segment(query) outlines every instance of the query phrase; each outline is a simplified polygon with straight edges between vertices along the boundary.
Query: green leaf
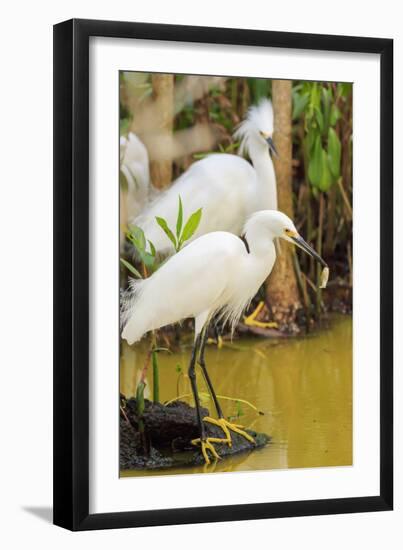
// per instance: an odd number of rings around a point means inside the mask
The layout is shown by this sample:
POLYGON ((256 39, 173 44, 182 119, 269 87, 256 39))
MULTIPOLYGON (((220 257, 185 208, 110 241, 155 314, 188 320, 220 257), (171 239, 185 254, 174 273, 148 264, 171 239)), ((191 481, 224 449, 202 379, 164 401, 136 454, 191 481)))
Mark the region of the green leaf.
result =
POLYGON ((320 132, 322 133, 324 128, 324 118, 321 110, 318 106, 314 108, 315 116, 320 132))
POLYGON ((336 105, 332 105, 331 108, 330 113, 329 122, 331 126, 335 126, 341 115, 340 111, 336 105))
POLYGON ((152 356, 153 378, 153 401, 154 403, 158 403, 160 399, 159 394, 159 368, 157 354, 155 348, 152 352, 152 356))
POLYGON ((341 147, 341 143, 337 134, 333 128, 329 128, 328 137, 328 162, 331 174, 336 181, 340 176, 341 147))
POLYGON ((210 151, 206 153, 196 153, 192 155, 193 159, 198 160, 204 159, 205 158, 213 153, 213 151, 210 151))
POLYGON ((252 103, 257 103, 260 99, 264 97, 268 97, 269 93, 270 82, 266 79, 256 78, 248 78, 247 80, 249 89, 251 93, 251 99, 252 103))
POLYGON ((308 176, 310 181, 314 186, 318 187, 320 182, 322 167, 321 169, 322 157, 322 149, 320 136, 317 135, 313 144, 310 156, 308 170, 308 176))
POLYGON ((136 396, 139 414, 142 414, 144 411, 144 392, 146 385, 144 381, 140 381, 137 386, 136 392, 136 396))
POLYGON ((149 241, 151 253, 146 250, 146 239, 143 231, 139 226, 130 225, 129 230, 126 235, 128 240, 133 244, 136 249, 141 260, 148 268, 154 268, 155 262, 155 248, 153 244, 149 241))
POLYGON ((332 183, 332 179, 329 167, 328 155, 324 149, 322 149, 321 172, 321 176, 319 184, 319 189, 324 192, 328 191, 332 183))
POLYGON ((133 274, 138 278, 142 278, 141 274, 140 274, 134 266, 122 258, 120 258, 120 262, 133 274))
POLYGON ((140 227, 133 225, 129 225, 129 230, 127 233, 127 237, 136 247, 140 252, 145 250, 146 246, 146 241, 145 236, 143 231, 140 227))
POLYGON ((139 251, 139 253, 141 260, 146 266, 148 268, 153 268, 155 263, 155 258, 153 255, 146 251, 139 251))
POLYGON ((314 186, 322 191, 326 191, 331 187, 332 180, 329 168, 328 156, 325 150, 323 149, 320 137, 319 135, 315 141, 312 155, 309 162, 308 173, 309 179, 314 186))
POLYGON ((292 119, 298 119, 305 110, 308 104, 309 100, 309 95, 305 94, 301 94, 295 93, 293 95, 293 108, 292 119))
POLYGON ((331 89, 324 87, 322 89, 323 115, 324 121, 324 132, 326 133, 329 127, 330 113, 332 94, 331 89))
POLYGON ((338 95, 345 98, 348 97, 351 92, 352 88, 352 85, 353 84, 345 82, 347 83, 338 83, 337 87, 337 91, 338 95))
POLYGON ((175 237, 173 233, 169 227, 168 226, 167 222, 164 218, 156 216, 156 220, 159 226, 161 227, 176 249, 177 247, 177 242, 175 237))
POLYGON ((146 266, 151 269, 154 267, 155 259, 149 252, 143 252, 141 255, 141 260, 145 266, 146 264, 146 266))
POLYGON ((150 246, 151 254, 154 258, 156 255, 156 250, 154 245, 148 238, 149 247, 150 246))
POLYGON ((177 219, 176 228, 176 235, 178 240, 179 240, 183 222, 183 210, 182 201, 180 195, 179 196, 179 203, 177 219))
POLYGON ((257 78, 255 80, 255 96, 254 101, 257 102, 262 98, 267 98, 269 90, 269 82, 267 79, 257 78))
POLYGON ((238 401, 236 401, 236 405, 237 413, 236 413, 238 418, 244 415, 243 408, 242 409, 242 404, 238 401))
POLYGON ((320 139, 317 129, 311 128, 310 128, 307 133, 306 140, 307 149, 307 153, 310 157, 313 153, 313 149, 316 142, 317 137, 318 138, 320 139))
MULTIPOLYGON (((127 118, 121 118, 120 121, 119 125, 120 127, 120 135, 123 136, 127 136, 128 132, 129 134, 130 125, 130 121, 131 123, 130 117, 125 117, 127 118)), ((127 114, 128 113, 124 111, 123 114, 127 114)))
POLYGON ((186 223, 181 236, 180 241, 180 245, 191 238, 197 229, 199 225, 201 218, 202 212, 202 208, 200 208, 191 215, 186 223))
POLYGON ((309 106, 311 115, 311 117, 313 113, 315 108, 319 108, 320 106, 320 91, 317 82, 313 82, 312 84, 311 82, 310 101, 309 106))
POLYGON ((228 153, 232 152, 237 149, 239 148, 240 144, 239 140, 238 142, 235 142, 231 143, 226 147, 225 152, 228 153))

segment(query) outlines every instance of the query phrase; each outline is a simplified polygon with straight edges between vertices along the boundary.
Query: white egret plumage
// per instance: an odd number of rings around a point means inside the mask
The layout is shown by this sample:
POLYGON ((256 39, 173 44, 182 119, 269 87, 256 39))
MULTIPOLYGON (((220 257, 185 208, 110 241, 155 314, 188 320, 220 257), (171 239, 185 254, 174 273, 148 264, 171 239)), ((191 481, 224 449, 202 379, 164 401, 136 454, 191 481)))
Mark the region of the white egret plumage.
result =
POLYGON ((131 220, 133 224, 140 227, 159 253, 166 255, 175 252, 172 243, 156 222, 156 216, 163 217, 171 228, 175 226, 178 209, 179 195, 182 199, 185 220, 192 213, 202 207, 203 213, 199 227, 190 240, 213 231, 227 231, 239 236, 247 219, 255 211, 265 209, 277 209, 277 198, 275 174, 270 152, 275 152, 272 136, 273 130, 273 114, 271 102, 265 98, 257 105, 250 108, 245 119, 239 126, 234 134, 235 139, 240 141, 240 153, 249 155, 252 165, 242 157, 234 154, 212 154, 196 162, 174 182, 168 190, 161 193, 136 217, 131 220))
POLYGON ((246 245, 243 240, 231 233, 222 231, 208 233, 195 240, 169 259, 148 279, 132 280, 131 289, 122 309, 122 337, 130 344, 137 342, 145 333, 193 316, 195 322, 195 340, 189 367, 189 374, 197 410, 200 438, 192 443, 200 444, 205 460, 209 462, 208 449, 215 458, 219 457, 212 443, 231 443, 230 431, 234 431, 253 441, 252 437, 239 426, 228 422, 224 417, 205 367, 204 352, 208 324, 214 315, 220 315, 223 320, 235 325, 265 279, 269 276, 276 258, 274 238, 282 238, 300 247, 326 267, 324 260, 302 239, 291 220, 284 214, 277 211, 266 210, 253 213, 245 225, 244 230, 246 245), (200 364, 216 407, 218 420, 210 417, 202 419, 195 375, 196 360, 200 364), (224 431, 225 439, 210 439, 206 437, 203 421, 219 425, 224 431))
POLYGON ((125 199, 126 213, 126 219, 129 220, 134 218, 139 215, 149 201, 150 193, 152 189, 150 178, 149 161, 148 153, 145 146, 138 136, 131 132, 126 137, 122 136, 120 139, 120 169, 126 179, 127 185, 127 195, 125 199))

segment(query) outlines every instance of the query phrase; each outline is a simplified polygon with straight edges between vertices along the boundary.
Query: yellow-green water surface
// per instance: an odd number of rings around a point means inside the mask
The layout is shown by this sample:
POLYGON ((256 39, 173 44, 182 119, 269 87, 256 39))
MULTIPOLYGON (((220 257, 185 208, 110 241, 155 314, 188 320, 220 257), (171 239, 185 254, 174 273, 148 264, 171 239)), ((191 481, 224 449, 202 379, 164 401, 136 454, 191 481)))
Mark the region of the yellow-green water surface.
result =
MULTIPOLYGON (((214 386, 218 395, 249 401, 265 414, 259 415, 245 403, 221 399, 225 415, 238 417, 236 421, 257 431, 269 434, 273 440, 264 448, 253 452, 224 459, 211 466, 142 472, 136 471, 121 471, 122 476, 198 473, 205 471, 236 471, 352 465, 352 319, 347 316, 333 316, 330 321, 329 327, 300 338, 275 340, 243 339, 227 343, 220 349, 213 345, 208 346, 206 354, 207 367, 214 386)), ((160 386, 160 400, 164 402, 191 391, 186 374, 190 348, 184 345, 179 352, 172 354, 161 352, 159 356, 160 386)), ((147 341, 132 349, 124 346, 121 359, 121 392, 128 396, 134 395, 137 382, 144 364, 147 350, 147 341)), ((214 412, 201 376, 197 379, 202 393, 202 404, 214 412)), ((152 393, 152 376, 150 367, 147 388, 152 393)), ((185 401, 192 402, 189 396, 185 401)))

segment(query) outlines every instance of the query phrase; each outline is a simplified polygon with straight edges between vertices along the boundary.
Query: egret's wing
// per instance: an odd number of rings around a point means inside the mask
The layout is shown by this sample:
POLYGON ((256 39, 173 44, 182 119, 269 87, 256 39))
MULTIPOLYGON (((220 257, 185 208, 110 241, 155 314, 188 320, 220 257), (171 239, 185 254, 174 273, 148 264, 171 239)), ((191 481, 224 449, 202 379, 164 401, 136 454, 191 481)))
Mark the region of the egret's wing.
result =
POLYGON ((244 245, 236 236, 222 232, 218 232, 204 235, 173 256, 164 264, 149 278, 140 283, 136 290, 138 297, 133 301, 132 310, 128 316, 128 321, 122 335, 130 343, 138 340, 147 331, 180 321, 185 318, 194 317, 207 310, 215 308, 225 297, 225 293, 231 275, 234 271, 240 253, 244 253, 244 245))
POLYGON ((227 231, 239 235, 248 214, 250 183, 255 177, 255 172, 249 163, 235 155, 215 154, 193 164, 169 189, 157 197, 132 223, 142 228, 147 238, 152 241, 158 252, 165 253, 173 253, 173 247, 171 242, 156 222, 156 216, 164 218, 171 229, 175 229, 178 211, 179 195, 182 201, 185 221, 198 209, 202 207, 202 215, 199 227, 193 236, 192 240, 201 235, 214 231, 227 231))

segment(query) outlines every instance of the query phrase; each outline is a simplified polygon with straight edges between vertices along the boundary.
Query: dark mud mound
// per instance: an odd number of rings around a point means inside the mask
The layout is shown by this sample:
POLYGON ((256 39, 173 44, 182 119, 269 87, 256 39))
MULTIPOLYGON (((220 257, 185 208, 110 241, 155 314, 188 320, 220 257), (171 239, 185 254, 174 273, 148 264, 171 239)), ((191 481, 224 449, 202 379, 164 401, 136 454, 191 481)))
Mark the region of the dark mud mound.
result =
MULTIPOLYGON (((145 400, 145 408, 141 420, 138 416, 136 399, 127 400, 123 398, 121 402, 120 429, 120 466, 121 470, 130 469, 155 469, 185 466, 191 466, 204 464, 204 459, 199 448, 191 445, 190 441, 199 437, 195 409, 184 402, 179 401, 166 405, 145 400), (144 432, 139 432, 139 424, 142 420, 144 424, 144 432)), ((269 436, 247 429, 246 431, 255 439, 255 445, 238 434, 232 432, 232 448, 225 444, 215 444, 218 454, 222 457, 252 450, 265 446, 270 440, 269 436)), ((223 433, 220 427, 205 422, 206 433, 208 437, 214 437, 223 438, 223 433)), ((202 412, 203 416, 209 416, 209 411, 203 407, 202 412)))

